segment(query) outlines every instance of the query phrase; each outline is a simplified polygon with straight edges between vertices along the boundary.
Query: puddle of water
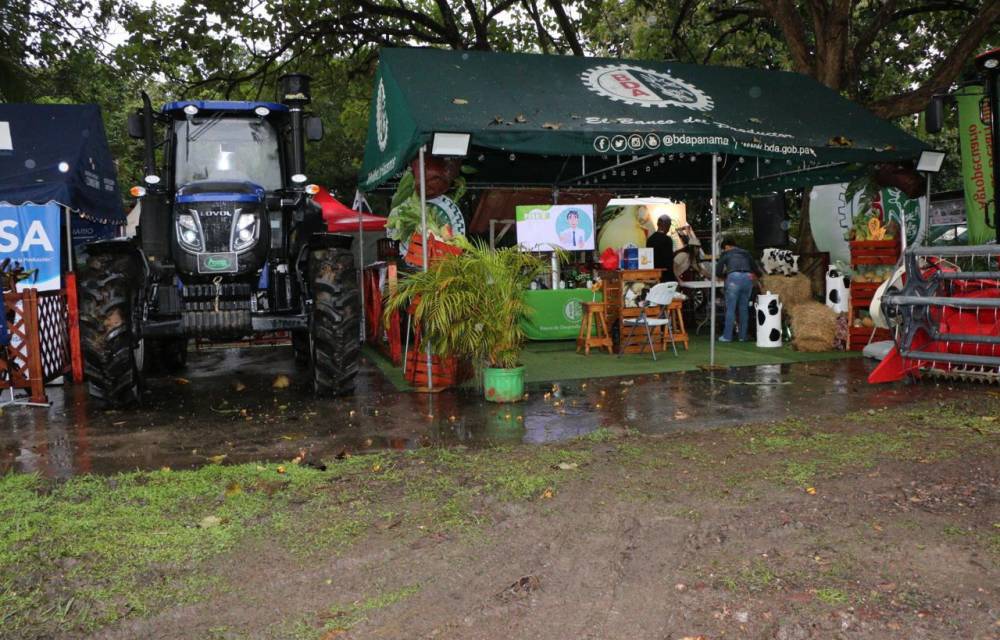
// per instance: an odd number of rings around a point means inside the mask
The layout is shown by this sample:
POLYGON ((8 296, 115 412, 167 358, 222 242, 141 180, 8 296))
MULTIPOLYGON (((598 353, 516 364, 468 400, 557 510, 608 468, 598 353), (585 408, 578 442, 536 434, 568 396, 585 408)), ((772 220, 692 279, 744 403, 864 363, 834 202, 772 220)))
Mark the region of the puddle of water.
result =
POLYGON ((341 453, 458 444, 473 445, 553 442, 586 435, 601 427, 633 429, 650 434, 776 420, 805 413, 835 416, 853 411, 948 396, 950 388, 935 384, 871 386, 865 381, 870 365, 859 359, 734 369, 722 374, 687 372, 527 386, 528 400, 510 406, 487 403, 472 389, 434 394, 398 393, 372 364, 363 365, 354 396, 336 399, 316 399, 310 394, 305 371, 295 367, 289 347, 216 350, 193 353, 183 378, 151 378, 145 406, 128 411, 102 411, 90 401, 83 386, 50 387, 51 409, 13 408, 5 411, 0 436, 0 471, 36 472, 61 479, 80 473, 109 473, 123 470, 196 467, 223 453, 227 463, 255 460, 288 460, 305 448, 313 459, 330 458, 341 453), (289 389, 272 389, 274 378, 283 373, 293 380, 289 389))

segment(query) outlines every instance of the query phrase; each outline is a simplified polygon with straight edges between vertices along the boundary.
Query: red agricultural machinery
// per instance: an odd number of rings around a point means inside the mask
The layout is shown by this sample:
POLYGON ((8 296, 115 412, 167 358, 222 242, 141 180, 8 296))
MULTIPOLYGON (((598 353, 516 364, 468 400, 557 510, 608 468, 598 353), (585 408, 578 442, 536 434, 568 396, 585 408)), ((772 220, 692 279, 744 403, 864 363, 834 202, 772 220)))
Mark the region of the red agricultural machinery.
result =
MULTIPOLYGON (((976 65, 985 79, 985 95, 981 111, 985 123, 988 116, 991 134, 993 199, 985 203, 985 222, 997 231, 997 244, 959 247, 911 247, 905 252, 903 260, 905 272, 887 285, 878 310, 895 334, 895 346, 868 378, 871 383, 889 382, 929 374, 976 381, 1000 382, 1000 227, 998 223, 997 196, 1000 191, 1000 165, 997 161, 1000 138, 1000 118, 996 117, 1000 100, 1000 48, 977 56, 976 65)), ((938 98, 928 111, 928 130, 939 129, 943 112, 942 101, 938 98)))
POLYGON ((868 378, 871 383, 890 382, 927 373, 942 374, 958 379, 1000 382, 1000 245, 962 247, 913 247, 905 253, 906 280, 899 289, 888 291, 882 299, 882 313, 891 326, 895 326, 896 346, 868 378))

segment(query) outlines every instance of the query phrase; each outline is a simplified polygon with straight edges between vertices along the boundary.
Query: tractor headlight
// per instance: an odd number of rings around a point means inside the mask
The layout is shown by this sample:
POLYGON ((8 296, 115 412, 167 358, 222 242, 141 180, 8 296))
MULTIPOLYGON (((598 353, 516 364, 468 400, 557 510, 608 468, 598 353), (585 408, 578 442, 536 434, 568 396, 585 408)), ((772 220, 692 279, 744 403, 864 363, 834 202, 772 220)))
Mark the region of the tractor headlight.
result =
POLYGON ((178 214, 176 220, 178 243, 185 249, 196 252, 203 251, 203 240, 200 228, 198 222, 192 214, 186 213, 178 214))
POLYGON ((232 245, 233 251, 240 251, 250 247, 256 242, 259 230, 258 215, 237 212, 236 221, 233 232, 232 245))

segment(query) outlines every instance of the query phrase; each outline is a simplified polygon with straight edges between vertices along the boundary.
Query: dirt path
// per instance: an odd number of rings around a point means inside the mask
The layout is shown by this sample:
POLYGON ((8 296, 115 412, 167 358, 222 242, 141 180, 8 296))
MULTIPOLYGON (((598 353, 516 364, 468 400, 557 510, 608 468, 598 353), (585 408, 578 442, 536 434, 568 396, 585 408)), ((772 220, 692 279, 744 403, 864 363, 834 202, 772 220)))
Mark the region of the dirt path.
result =
POLYGON ((295 526, 248 539, 236 549, 201 564, 198 571, 216 579, 198 603, 170 605, 145 617, 130 615, 88 638, 383 638, 387 639, 616 638, 999 638, 1000 632, 1000 427, 996 396, 962 405, 928 406, 903 412, 862 412, 835 420, 793 420, 728 430, 659 437, 607 431, 569 445, 480 451, 432 450, 352 462, 357 468, 287 514, 295 526))

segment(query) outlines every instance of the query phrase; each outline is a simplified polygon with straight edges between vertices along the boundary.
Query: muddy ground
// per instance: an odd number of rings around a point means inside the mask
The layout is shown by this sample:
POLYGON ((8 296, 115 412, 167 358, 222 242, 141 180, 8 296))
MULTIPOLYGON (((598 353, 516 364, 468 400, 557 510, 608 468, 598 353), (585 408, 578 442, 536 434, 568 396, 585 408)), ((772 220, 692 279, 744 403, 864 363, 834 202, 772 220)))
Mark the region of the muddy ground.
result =
MULTIPOLYGON (((632 426, 656 415, 651 411, 596 428, 582 437, 551 444, 434 445, 365 454, 305 455, 282 464, 212 464, 190 472, 166 469, 62 481, 16 474, 0 478, 0 523, 0 614, 4 638, 483 638, 779 638, 999 638, 1000 622, 1000 394, 984 386, 956 387, 948 401, 927 400, 931 387, 900 388, 910 402, 830 414, 823 396, 790 408, 784 416, 721 428, 642 434, 632 426)), ((662 380, 604 383, 599 398, 620 400, 662 380)), ((563 400, 542 397, 557 416, 563 400)))

